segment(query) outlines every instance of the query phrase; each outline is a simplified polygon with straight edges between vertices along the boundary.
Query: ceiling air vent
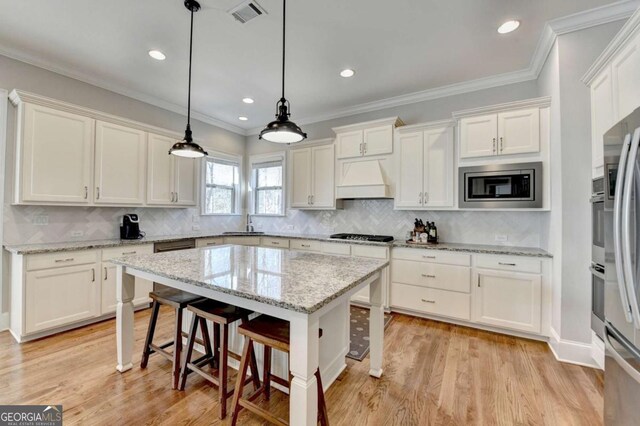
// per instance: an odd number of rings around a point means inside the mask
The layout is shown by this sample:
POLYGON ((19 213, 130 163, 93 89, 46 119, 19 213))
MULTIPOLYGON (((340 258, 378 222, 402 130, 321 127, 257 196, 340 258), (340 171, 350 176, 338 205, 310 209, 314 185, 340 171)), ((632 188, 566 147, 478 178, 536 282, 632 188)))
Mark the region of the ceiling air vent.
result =
POLYGON ((265 9, 264 9, 254 0, 244 1, 244 2, 233 8, 228 11, 236 20, 243 24, 249 21, 266 13, 265 9))

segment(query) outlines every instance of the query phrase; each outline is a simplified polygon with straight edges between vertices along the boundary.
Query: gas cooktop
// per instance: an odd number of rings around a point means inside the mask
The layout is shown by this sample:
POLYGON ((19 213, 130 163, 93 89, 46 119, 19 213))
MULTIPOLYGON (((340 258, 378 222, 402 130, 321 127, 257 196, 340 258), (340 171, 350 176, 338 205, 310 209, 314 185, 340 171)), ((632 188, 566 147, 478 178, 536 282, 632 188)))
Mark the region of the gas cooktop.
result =
POLYGON ((340 233, 338 234, 334 234, 330 236, 330 238, 337 239, 358 241, 381 242, 390 242, 394 240, 393 236, 375 235, 360 234, 344 233, 340 233))

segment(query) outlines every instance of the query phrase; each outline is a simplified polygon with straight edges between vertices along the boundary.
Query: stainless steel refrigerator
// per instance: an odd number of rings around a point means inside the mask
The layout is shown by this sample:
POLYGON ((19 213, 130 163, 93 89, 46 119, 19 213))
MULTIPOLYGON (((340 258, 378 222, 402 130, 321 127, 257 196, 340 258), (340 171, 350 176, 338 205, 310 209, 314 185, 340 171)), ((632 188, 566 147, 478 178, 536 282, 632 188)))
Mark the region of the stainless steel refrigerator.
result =
POLYGON ((640 251, 638 246, 640 239, 640 108, 606 132, 603 141, 605 162, 605 205, 604 209, 605 237, 605 381, 604 420, 606 425, 640 425, 640 251))

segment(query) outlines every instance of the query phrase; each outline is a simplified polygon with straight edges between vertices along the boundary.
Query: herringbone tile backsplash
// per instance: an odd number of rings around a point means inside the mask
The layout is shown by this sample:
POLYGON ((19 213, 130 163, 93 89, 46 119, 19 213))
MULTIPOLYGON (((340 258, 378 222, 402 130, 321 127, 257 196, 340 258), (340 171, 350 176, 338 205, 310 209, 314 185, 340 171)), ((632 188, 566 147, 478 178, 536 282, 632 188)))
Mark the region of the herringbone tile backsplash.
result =
MULTIPOLYGON (((350 200, 344 202, 344 209, 335 211, 318 211, 288 210, 286 217, 254 217, 253 222, 259 230, 268 231, 321 234, 341 232, 370 233, 391 235, 398 239, 403 238, 407 230, 412 229, 414 218, 418 217, 426 221, 435 221, 442 241, 475 244, 502 244, 515 246, 538 247, 545 241, 548 221, 546 212, 481 212, 443 211, 393 211, 393 200, 350 200), (495 235, 507 235, 507 242, 495 242, 495 235)), ((119 208, 95 207, 89 208, 69 207, 14 206, 5 205, 4 218, 4 243, 9 244, 21 244, 118 238, 120 218, 126 213, 137 213, 140 217, 141 227, 149 236, 184 234, 193 233, 193 225, 198 224, 202 232, 217 232, 242 230, 244 226, 244 216, 199 216, 199 209, 119 208), (48 225, 36 225, 37 219, 43 215, 48 217, 48 225), (82 236, 73 236, 71 232, 81 232, 82 236)))

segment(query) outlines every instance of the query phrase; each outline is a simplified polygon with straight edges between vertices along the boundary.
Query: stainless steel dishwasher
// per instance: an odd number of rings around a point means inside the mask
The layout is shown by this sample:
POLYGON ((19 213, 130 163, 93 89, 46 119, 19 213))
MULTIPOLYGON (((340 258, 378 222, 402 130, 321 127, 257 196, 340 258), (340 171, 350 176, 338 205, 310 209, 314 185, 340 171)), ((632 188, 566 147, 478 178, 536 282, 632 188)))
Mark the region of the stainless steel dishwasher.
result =
MULTIPOLYGON (((159 253, 172 251, 185 250, 195 248, 196 244, 195 239, 186 239, 182 240, 156 243, 154 245, 154 253, 159 253)), ((154 291, 160 290, 168 287, 154 282, 154 291)))

